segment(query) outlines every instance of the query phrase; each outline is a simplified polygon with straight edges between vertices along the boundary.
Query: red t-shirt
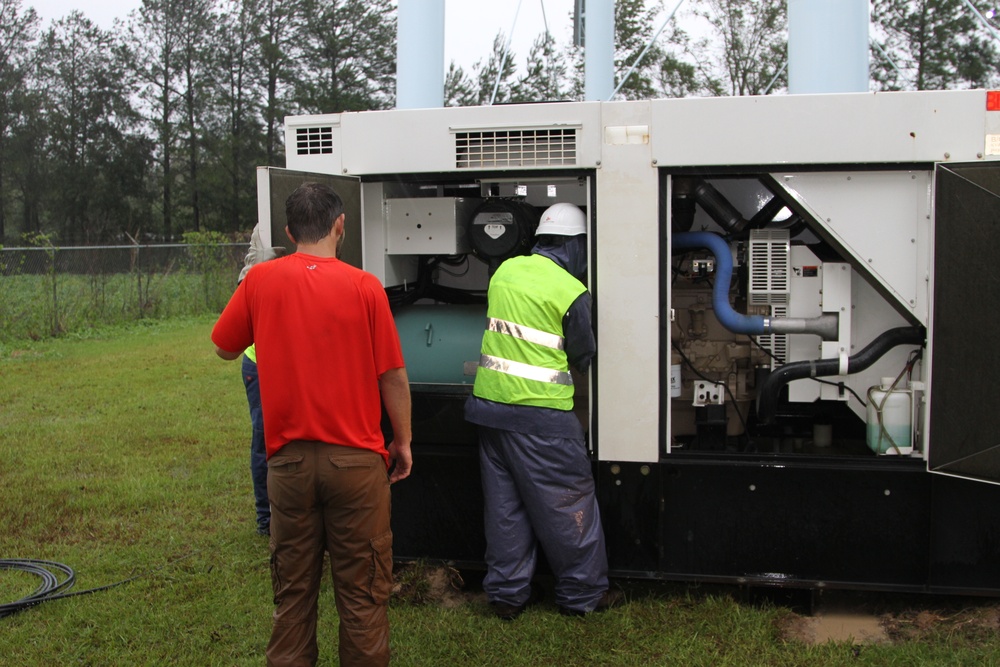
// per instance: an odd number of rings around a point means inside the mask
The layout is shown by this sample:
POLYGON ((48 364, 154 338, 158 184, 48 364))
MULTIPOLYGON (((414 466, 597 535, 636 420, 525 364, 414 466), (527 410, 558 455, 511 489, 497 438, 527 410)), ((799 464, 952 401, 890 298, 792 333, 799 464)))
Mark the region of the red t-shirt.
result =
POLYGON ((383 372, 404 366, 398 335, 383 287, 373 275, 334 259, 297 253, 256 265, 242 281, 212 331, 212 341, 223 350, 237 352, 255 343, 268 458, 291 440, 310 440, 374 450, 388 460, 381 431, 381 406, 378 378, 383 372))

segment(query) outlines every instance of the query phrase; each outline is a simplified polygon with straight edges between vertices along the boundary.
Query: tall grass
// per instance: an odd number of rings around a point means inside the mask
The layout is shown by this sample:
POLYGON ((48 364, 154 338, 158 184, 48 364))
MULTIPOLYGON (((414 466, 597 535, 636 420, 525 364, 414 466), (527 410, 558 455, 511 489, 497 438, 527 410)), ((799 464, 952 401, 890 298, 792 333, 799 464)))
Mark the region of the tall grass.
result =
MULTIPOLYGON (((211 318, 143 324, 83 340, 62 339, 0 346, 0 558, 38 558, 62 562, 77 570, 77 591, 141 575, 129 583, 89 595, 49 602, 0 620, 0 665, 261 665, 272 609, 266 540, 257 535, 248 466, 249 422, 238 366, 216 359, 209 338, 211 318)), ((788 639, 782 629, 792 613, 779 607, 745 605, 727 593, 680 586, 620 582, 631 598, 624 607, 583 619, 563 618, 550 602, 530 609, 518 620, 507 624, 492 617, 481 595, 452 608, 395 599, 391 608, 393 662, 397 665, 638 665, 997 665, 1000 659, 992 633, 952 623, 891 644, 856 647, 843 643, 812 646, 788 639)), ((320 602, 320 664, 336 665, 336 617, 327 583, 320 602)), ((30 593, 38 582, 20 572, 0 572, 0 604, 30 593)), ((414 474, 420 475, 419 449, 414 474)))
POLYGON ((220 312, 235 288, 244 249, 243 245, 215 243, 154 247, 143 252, 144 262, 137 261, 129 248, 0 249, 0 343, 28 339, 39 340, 51 337, 86 334, 95 329, 126 324, 146 319, 163 319, 207 315, 220 312))

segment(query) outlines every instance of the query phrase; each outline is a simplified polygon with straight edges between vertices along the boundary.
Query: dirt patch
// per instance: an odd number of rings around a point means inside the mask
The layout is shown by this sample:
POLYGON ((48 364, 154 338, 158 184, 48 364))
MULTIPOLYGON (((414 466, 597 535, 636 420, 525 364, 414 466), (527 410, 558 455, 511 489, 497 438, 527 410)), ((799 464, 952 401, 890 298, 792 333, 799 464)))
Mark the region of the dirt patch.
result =
POLYGON ((876 644, 889 642, 889 636, 880 617, 860 612, 847 610, 825 611, 812 616, 802 616, 791 612, 782 622, 782 635, 787 639, 809 644, 820 644, 832 641, 837 642, 849 642, 855 644, 876 644))
POLYGON ((944 632, 971 637, 982 637, 993 638, 1000 629, 1000 604, 993 602, 983 602, 976 600, 961 608, 950 607, 933 610, 911 610, 897 614, 887 616, 884 622, 887 633, 895 641, 908 641, 920 638, 930 633, 944 632))
POLYGON ((456 569, 446 565, 432 565, 416 562, 396 566, 394 576, 393 599, 404 603, 416 605, 435 605, 447 608, 456 608, 469 602, 476 597, 465 591, 465 582, 460 572, 456 569))
POLYGON ((813 614, 807 615, 790 612, 780 621, 780 632, 785 639, 810 644, 820 644, 832 641, 852 643, 856 645, 913 642, 940 635, 961 635, 971 638, 992 638, 1000 629, 1000 605, 995 600, 941 597, 844 593, 818 605, 813 614))
POLYGON ((10 359, 32 358, 39 358, 43 356, 41 352, 34 350, 14 349, 8 355, 10 359))

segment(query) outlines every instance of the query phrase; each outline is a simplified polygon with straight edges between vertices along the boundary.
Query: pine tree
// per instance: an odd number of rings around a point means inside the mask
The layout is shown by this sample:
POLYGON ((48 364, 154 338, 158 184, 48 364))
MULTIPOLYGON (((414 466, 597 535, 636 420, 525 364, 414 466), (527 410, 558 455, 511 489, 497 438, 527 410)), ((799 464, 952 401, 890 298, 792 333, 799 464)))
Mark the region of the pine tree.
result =
POLYGON ((666 53, 660 62, 659 70, 655 74, 656 87, 664 97, 685 97, 697 95, 705 90, 704 81, 700 75, 698 67, 691 63, 680 59, 672 54, 666 53))
POLYGON ((507 39, 500 30, 494 39, 492 53, 484 65, 480 60, 473 67, 478 85, 478 104, 483 105, 504 103, 510 101, 512 85, 510 81, 516 71, 516 54, 512 50, 505 53, 507 39))
POLYGON ((615 54, 616 86, 620 85, 618 96, 625 99, 649 99, 657 96, 656 83, 657 73, 666 56, 662 48, 657 42, 646 48, 655 32, 653 22, 659 9, 654 6, 647 7, 645 0, 617 0, 615 10, 615 54), (624 83, 619 79, 635 68, 624 83))
MULTIPOLYGON (((877 85, 883 90, 932 90, 939 89, 985 87, 996 81, 1000 56, 995 40, 964 2, 957 0, 874 0, 872 16, 878 49, 873 61, 872 73, 877 85)), ((984 12, 992 3, 977 1, 976 5, 984 12)))
POLYGON ((395 98, 396 42, 396 26, 395 9, 390 0, 307 0, 300 72, 295 83, 295 99, 301 109, 309 113, 330 113, 352 110, 381 109, 391 107, 395 98))
POLYGON ((252 3, 242 0, 229 0, 211 37, 210 55, 212 108, 205 120, 205 148, 212 157, 206 176, 205 211, 215 219, 206 223, 210 229, 236 232, 251 226, 256 214, 256 183, 254 170, 246 168, 248 164, 266 164, 265 135, 263 120, 263 91, 259 87, 262 63, 256 41, 260 18, 252 11, 252 3))
POLYGON ((76 10, 54 24, 43 37, 39 74, 40 100, 49 130, 44 154, 47 178, 60 184, 58 188, 47 189, 48 207, 62 243, 110 241, 119 230, 116 222, 130 217, 130 198, 121 196, 123 189, 142 192, 149 159, 148 143, 139 136, 138 115, 131 107, 130 98, 134 91, 115 45, 115 34, 101 29, 76 10))
POLYGON ((288 100, 291 83, 297 77, 299 49, 302 39, 301 26, 304 14, 304 0, 246 0, 249 10, 259 18, 257 38, 261 80, 264 102, 264 126, 266 130, 265 145, 268 165, 281 166, 283 151, 283 138, 277 130, 284 116, 291 111, 288 100))
MULTIPOLYGON (((679 28, 675 16, 666 27, 656 23, 663 8, 662 2, 650 3, 643 0, 620 0, 616 3, 615 18, 615 59, 617 99, 648 99, 663 96, 680 96, 693 94, 704 88, 697 65, 689 60, 693 55, 689 47, 687 33, 679 28), (661 27, 665 28, 659 35, 654 32, 661 27), (651 43, 655 35, 656 41, 651 43)), ((571 45, 566 56, 570 64, 571 77, 566 88, 571 99, 584 99, 584 50, 571 45)))
POLYGON ((562 82, 566 73, 566 67, 560 54, 556 51, 554 38, 550 34, 544 33, 536 38, 529 53, 525 72, 512 86, 510 102, 533 102, 558 101, 563 99, 562 82))
POLYGON ((171 240, 176 231, 174 227, 176 172, 175 162, 181 136, 178 113, 181 102, 177 92, 180 87, 179 51, 181 50, 183 25, 178 14, 178 0, 144 0, 130 23, 126 55, 139 86, 139 97, 148 114, 148 121, 156 146, 156 158, 159 170, 161 211, 161 235, 166 240, 171 240))
POLYGON ((213 11, 213 0, 177 0, 176 14, 181 24, 177 63, 181 88, 180 92, 181 130, 184 135, 184 146, 187 163, 187 177, 184 183, 189 209, 190 223, 183 225, 186 230, 201 231, 201 199, 204 188, 201 172, 204 118, 208 111, 208 100, 212 74, 209 63, 212 26, 217 18, 213 11))
POLYGON ((37 38, 39 18, 33 8, 21 9, 21 0, 0 0, 0 92, 0 178, 0 244, 7 234, 5 202, 8 198, 8 187, 4 173, 15 161, 16 154, 11 151, 9 146, 11 133, 23 109, 22 103, 29 103, 26 79, 33 65, 34 52, 33 45, 37 38))
POLYGON ((479 96, 477 84, 462 68, 452 61, 446 74, 444 85, 444 106, 448 107, 463 106, 474 106, 478 104, 479 96))
POLYGON ((706 87, 714 92, 736 95, 757 95, 769 92, 785 83, 786 75, 782 71, 787 60, 787 26, 786 3, 769 0, 698 0, 699 4, 694 14, 706 20, 715 38, 703 41, 700 46, 717 65, 721 74, 716 81, 706 80, 706 87))

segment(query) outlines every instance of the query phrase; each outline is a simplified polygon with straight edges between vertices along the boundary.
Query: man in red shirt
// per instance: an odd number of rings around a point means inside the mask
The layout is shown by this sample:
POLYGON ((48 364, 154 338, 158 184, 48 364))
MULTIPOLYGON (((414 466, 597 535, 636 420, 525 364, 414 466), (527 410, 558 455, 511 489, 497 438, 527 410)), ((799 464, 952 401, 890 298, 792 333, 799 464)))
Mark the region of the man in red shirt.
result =
POLYGON ((317 659, 316 631, 317 605, 324 549, 329 552, 340 624, 340 665, 388 665, 389 657, 388 599, 392 583, 392 544, 389 484, 408 477, 412 466, 409 386, 397 333, 383 287, 375 277, 336 259, 344 234, 343 201, 329 186, 306 182, 286 200, 287 233, 298 249, 294 254, 254 266, 237 289, 211 333, 219 357, 236 360, 250 344, 256 344, 268 466, 268 491, 272 508, 270 549, 275 608, 273 630, 267 650, 267 665, 313 665, 317 659), (393 429, 393 442, 386 448, 380 425, 383 402, 393 429))

